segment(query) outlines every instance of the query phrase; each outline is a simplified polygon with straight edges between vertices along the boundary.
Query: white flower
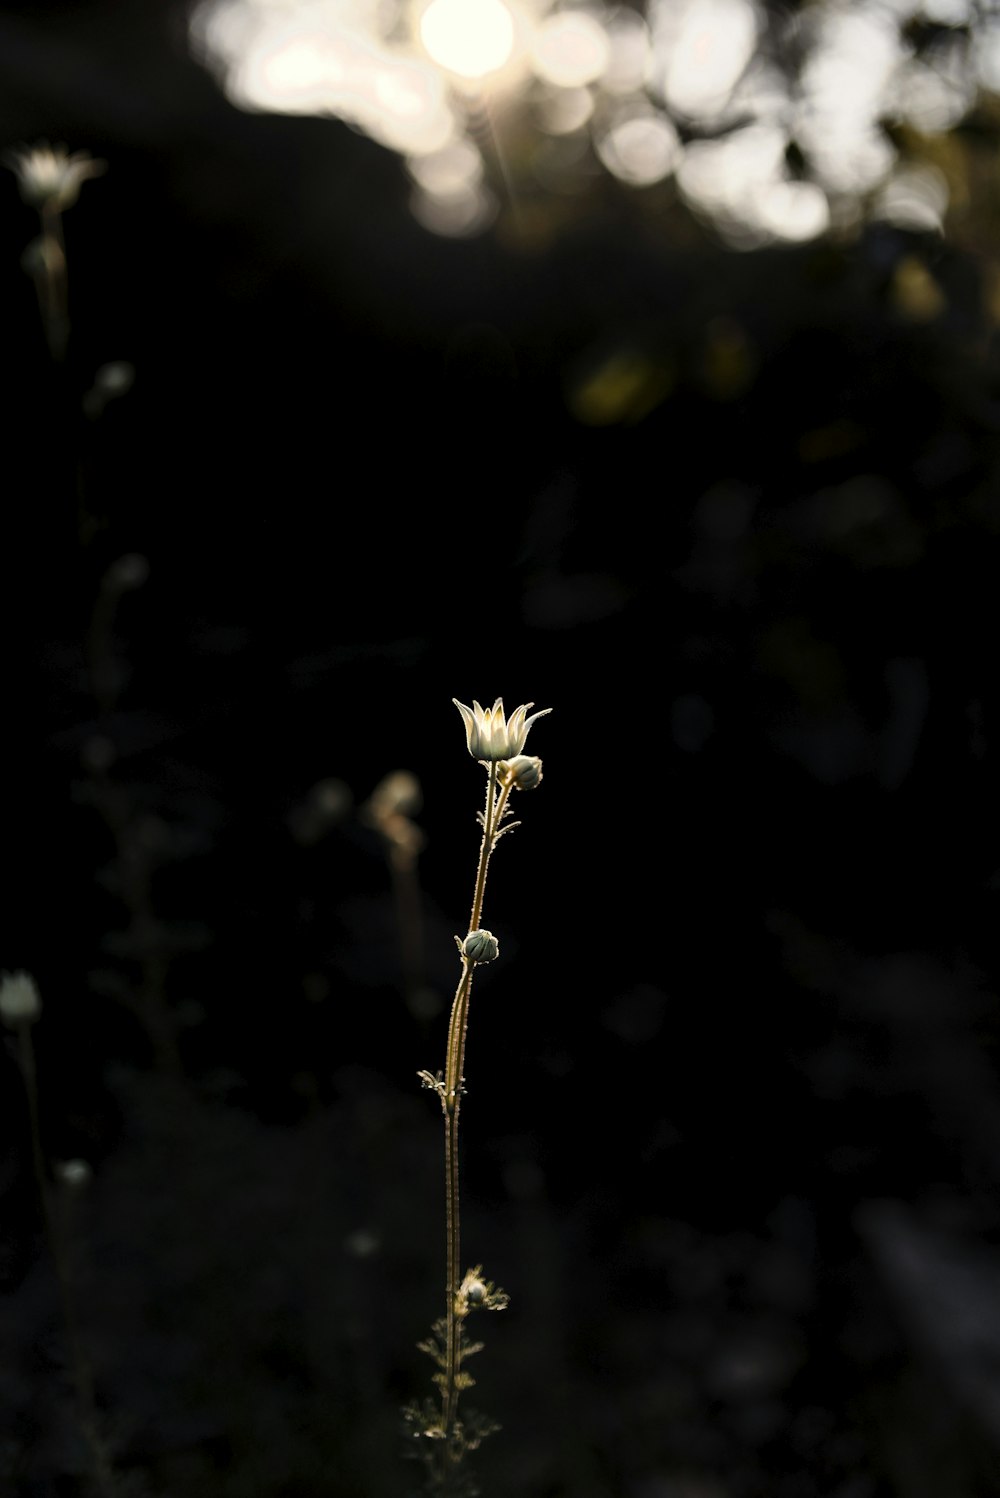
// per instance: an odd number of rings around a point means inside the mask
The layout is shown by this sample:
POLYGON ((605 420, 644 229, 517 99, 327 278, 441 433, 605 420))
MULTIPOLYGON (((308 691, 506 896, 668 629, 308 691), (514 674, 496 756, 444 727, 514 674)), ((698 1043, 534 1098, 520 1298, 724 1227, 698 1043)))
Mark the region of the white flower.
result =
POLYGON ((84 180, 103 174, 107 163, 93 159, 86 150, 68 154, 65 146, 52 147, 45 141, 33 146, 18 146, 4 153, 2 162, 15 172, 22 200, 36 209, 54 208, 58 213, 75 204, 84 180))
POLYGON ((534 703, 523 704, 515 709, 509 720, 505 720, 502 699, 498 697, 492 709, 483 709, 475 699, 472 710, 456 699, 452 700, 461 713, 465 725, 469 752, 477 761, 495 761, 512 759, 521 754, 528 732, 534 721, 552 711, 548 708, 526 718, 527 711, 534 703))
POLYGON ((37 986, 32 976, 22 970, 12 973, 4 973, 0 979, 0 1019, 13 1026, 34 1021, 40 1016, 41 1002, 37 986))

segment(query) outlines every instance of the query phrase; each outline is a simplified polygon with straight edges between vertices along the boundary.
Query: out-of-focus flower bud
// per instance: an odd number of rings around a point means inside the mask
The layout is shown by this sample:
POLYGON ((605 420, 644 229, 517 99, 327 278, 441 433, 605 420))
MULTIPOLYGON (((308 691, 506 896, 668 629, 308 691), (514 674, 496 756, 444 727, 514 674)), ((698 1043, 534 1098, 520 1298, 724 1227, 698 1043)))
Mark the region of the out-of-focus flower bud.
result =
POLYGON ((497 958, 499 947, 498 941, 492 933, 483 929, 469 933, 462 944, 462 950, 465 957, 473 963, 482 964, 491 962, 497 958))
POLYGON ((411 817, 419 813, 422 807, 422 794, 419 781, 411 771, 397 769, 381 780, 372 793, 368 806, 372 819, 377 822, 399 815, 411 817))
POLYGON ((34 977, 22 970, 12 973, 4 973, 0 982, 0 1019, 14 1027, 35 1022, 39 1017, 41 1010, 41 1000, 34 977))
POLYGON ((422 807, 422 794, 419 781, 410 771, 397 770, 386 776, 375 788, 370 799, 362 809, 362 818, 377 829, 388 844, 390 858, 397 868, 412 871, 417 856, 426 842, 421 830, 411 819, 422 807))
POLYGON ((95 419, 101 415, 108 403, 125 395, 132 387, 135 377, 134 367, 126 361, 112 361, 100 366, 95 372, 93 385, 85 394, 83 400, 83 409, 88 418, 95 419))
POLYGON ((116 398, 125 394, 131 389, 135 378, 134 366, 127 361, 119 360, 104 363, 95 371, 94 388, 98 390, 107 398, 116 398))
POLYGON ((520 755, 501 764, 501 773, 506 775, 510 780, 515 790, 530 790, 536 788, 542 780, 542 762, 540 758, 533 756, 520 755))
POLYGON ((72 1190, 80 1190, 90 1182, 92 1175, 92 1170, 88 1162, 79 1158, 65 1160, 54 1164, 54 1173, 63 1185, 72 1190))

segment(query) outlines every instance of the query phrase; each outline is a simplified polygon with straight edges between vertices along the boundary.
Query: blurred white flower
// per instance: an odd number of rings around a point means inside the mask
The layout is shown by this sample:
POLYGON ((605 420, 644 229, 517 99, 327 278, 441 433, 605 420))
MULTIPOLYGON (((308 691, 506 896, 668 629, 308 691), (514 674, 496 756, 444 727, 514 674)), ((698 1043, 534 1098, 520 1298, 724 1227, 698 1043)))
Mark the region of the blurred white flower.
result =
POLYGON ((41 1000, 34 977, 22 970, 12 973, 4 973, 0 979, 0 1019, 12 1026, 35 1022, 41 1011, 41 1000))
POLYGON ((14 171, 22 199, 37 210, 52 209, 60 212, 76 203, 83 182, 104 173, 107 163, 93 158, 84 149, 69 155, 64 145, 51 146, 46 142, 40 142, 34 146, 17 146, 4 153, 2 163, 14 171))

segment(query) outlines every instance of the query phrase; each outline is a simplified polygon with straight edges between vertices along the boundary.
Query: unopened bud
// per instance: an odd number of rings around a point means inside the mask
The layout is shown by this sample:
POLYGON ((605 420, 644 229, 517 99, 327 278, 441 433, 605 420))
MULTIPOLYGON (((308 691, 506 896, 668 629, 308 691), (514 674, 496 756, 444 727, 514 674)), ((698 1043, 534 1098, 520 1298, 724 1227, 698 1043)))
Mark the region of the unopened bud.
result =
POLYGON ((476 930, 468 934, 462 945, 463 954, 471 962, 481 964, 491 962, 497 958, 499 947, 498 942, 494 935, 487 930, 476 930))
POLYGON ((482 1277, 482 1266, 477 1265, 467 1271, 459 1288, 456 1299, 456 1310, 459 1316, 464 1316, 470 1311, 481 1308, 490 1311, 503 1310, 509 1305, 509 1298, 506 1293, 482 1277))
POLYGON ((516 790, 531 790, 538 786, 542 778, 542 762, 540 758, 533 756, 520 755, 504 763, 501 768, 516 790))

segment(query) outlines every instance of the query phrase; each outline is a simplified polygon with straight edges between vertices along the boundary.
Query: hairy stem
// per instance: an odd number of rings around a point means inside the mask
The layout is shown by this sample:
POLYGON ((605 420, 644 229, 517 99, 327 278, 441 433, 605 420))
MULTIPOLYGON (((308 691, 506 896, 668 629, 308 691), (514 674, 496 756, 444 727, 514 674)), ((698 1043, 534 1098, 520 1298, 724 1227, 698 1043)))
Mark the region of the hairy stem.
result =
MULTIPOLYGON (((457 1378, 461 1360, 461 1322, 457 1298, 462 1280, 459 1163, 459 1120, 470 1000, 475 963, 463 954, 461 975, 453 1003, 449 1027, 444 1085, 442 1097, 445 1133, 446 1249, 446 1361, 444 1370, 442 1459, 445 1493, 448 1489, 456 1455, 455 1431, 458 1396, 457 1378)), ((490 762, 483 829, 469 929, 471 933, 480 927, 488 866, 510 790, 509 782, 498 786, 497 763, 490 762)))

